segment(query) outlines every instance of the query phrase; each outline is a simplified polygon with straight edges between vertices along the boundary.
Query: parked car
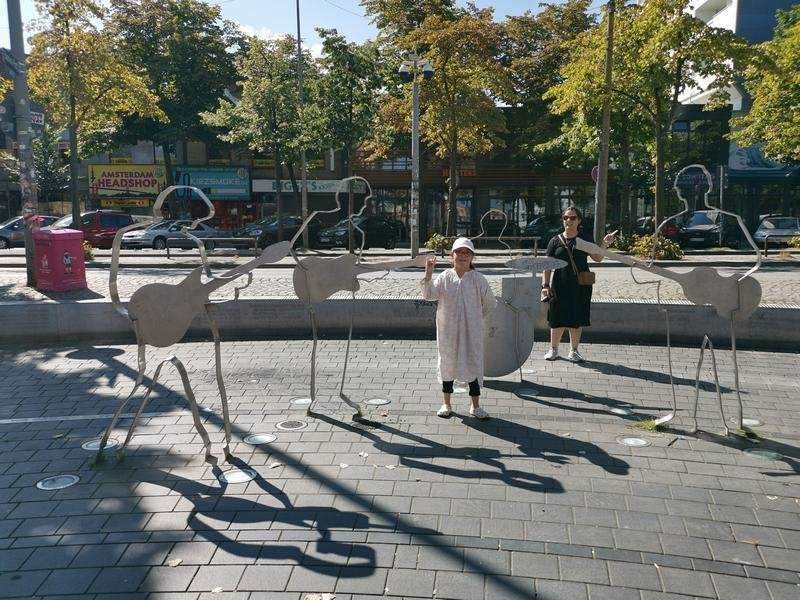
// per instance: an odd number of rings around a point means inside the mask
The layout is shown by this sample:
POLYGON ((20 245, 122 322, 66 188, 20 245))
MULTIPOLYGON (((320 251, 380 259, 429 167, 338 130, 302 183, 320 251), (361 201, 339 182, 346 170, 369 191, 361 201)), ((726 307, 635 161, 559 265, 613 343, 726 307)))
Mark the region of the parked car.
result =
MULTIPOLYGON (((551 239, 564 231, 561 213, 557 214, 545 215, 536 218, 527 225, 524 230, 523 235, 527 237, 537 236, 541 238, 538 244, 543 248, 549 243, 551 239)), ((583 219, 579 233, 580 237, 588 241, 593 241, 593 230, 594 222, 592 216, 583 219)), ((617 227, 611 224, 606 224, 606 233, 616 230, 617 227)))
POLYGON ((72 215, 64 216, 50 226, 54 229, 68 228, 84 231, 84 240, 89 242, 94 248, 111 248, 115 234, 121 228, 134 223, 131 215, 118 211, 97 210, 81 213, 80 223, 74 225, 72 215))
POLYGON ((770 245, 777 245, 784 244, 789 241, 792 237, 800 236, 800 218, 788 216, 770 216, 762 220, 753 236, 755 242, 760 245, 766 242, 770 245))
MULTIPOLYGON (((19 216, 8 220, 0 224, 0 250, 17 246, 24 246, 24 242, 25 222, 23 217, 19 216)), ((39 227, 49 226, 58 220, 58 217, 42 215, 37 215, 35 218, 39 221, 39 227)))
MULTIPOLYGON (((365 232, 364 249, 374 246, 381 246, 386 249, 393 249, 397 244, 396 230, 392 223, 385 216, 363 216, 354 218, 354 223, 365 232)), ((316 241, 318 247, 348 247, 348 219, 343 219, 334 226, 319 230, 316 241)), ((358 229, 354 229, 354 244, 358 247, 361 243, 361 235, 358 229)))
MULTIPOLYGON (((654 221, 652 216, 638 218, 633 228, 633 234, 638 235, 652 235, 655 229, 654 225, 654 221)), ((678 234, 678 226, 674 218, 668 220, 662 227, 660 231, 660 235, 673 240, 678 234)))
MULTIPOLYGON (((156 223, 145 229, 131 231, 123 234, 122 243, 122 248, 150 248, 161 250, 166 248, 168 239, 170 247, 187 248, 196 248, 195 242, 181 233, 182 228, 191 224, 189 220, 167 220, 156 223)), ((232 237, 230 232, 222 232, 204 223, 200 223, 188 231, 199 239, 232 237)), ((205 248, 209 250, 214 248, 218 240, 210 239, 204 242, 205 248)))
MULTIPOLYGON (((273 217, 255 223, 249 224, 236 235, 239 237, 253 237, 258 238, 258 243, 259 247, 263 248, 278 241, 278 220, 273 217)), ((303 222, 302 218, 298 216, 283 216, 281 220, 282 226, 282 234, 283 240, 289 240, 297 234, 301 227, 303 222)), ((309 243, 313 246, 318 231, 323 228, 323 224, 316 217, 310 221, 308 226, 309 232, 309 243)), ((302 238, 298 238, 298 244, 302 243, 302 238)))
POLYGON ((720 245, 726 245, 732 247, 738 247, 742 239, 742 234, 736 219, 726 218, 716 210, 703 210, 690 213, 685 220, 680 222, 676 240, 682 247, 711 247, 720 245))

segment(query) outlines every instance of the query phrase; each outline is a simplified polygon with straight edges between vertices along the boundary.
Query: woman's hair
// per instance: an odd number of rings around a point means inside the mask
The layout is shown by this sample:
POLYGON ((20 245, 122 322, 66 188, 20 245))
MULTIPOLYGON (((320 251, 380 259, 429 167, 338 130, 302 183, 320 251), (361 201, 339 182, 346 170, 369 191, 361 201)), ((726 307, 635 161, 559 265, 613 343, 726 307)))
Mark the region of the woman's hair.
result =
POLYGON ((573 212, 577 215, 578 221, 577 225, 578 225, 579 229, 584 218, 582 213, 580 209, 574 206, 569 206, 562 211, 561 215, 562 219, 565 214, 569 212, 573 212))

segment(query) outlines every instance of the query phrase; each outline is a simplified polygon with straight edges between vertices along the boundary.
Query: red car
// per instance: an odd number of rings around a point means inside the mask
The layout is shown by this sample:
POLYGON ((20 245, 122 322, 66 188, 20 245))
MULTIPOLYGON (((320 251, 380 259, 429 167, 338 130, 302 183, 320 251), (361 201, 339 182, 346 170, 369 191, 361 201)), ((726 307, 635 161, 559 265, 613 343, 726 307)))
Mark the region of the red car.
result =
POLYGON ((84 231, 84 240, 89 242, 93 247, 110 249, 117 231, 121 228, 133 223, 132 217, 128 214, 118 211, 96 210, 87 212, 81 214, 81 221, 77 226, 73 224, 72 216, 68 215, 60 219, 51 226, 53 229, 66 228, 84 231))

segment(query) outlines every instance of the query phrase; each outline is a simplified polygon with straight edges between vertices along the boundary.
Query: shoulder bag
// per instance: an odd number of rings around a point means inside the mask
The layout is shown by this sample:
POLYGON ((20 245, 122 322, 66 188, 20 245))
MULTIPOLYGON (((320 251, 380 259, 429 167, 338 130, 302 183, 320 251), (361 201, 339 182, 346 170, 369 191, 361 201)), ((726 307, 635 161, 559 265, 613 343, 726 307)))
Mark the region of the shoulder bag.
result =
POLYGON ((563 236, 559 234, 559 239, 567 251, 572 268, 576 275, 578 284, 582 286, 593 286, 596 280, 596 274, 590 271, 583 271, 579 272, 574 261, 572 253, 563 236))

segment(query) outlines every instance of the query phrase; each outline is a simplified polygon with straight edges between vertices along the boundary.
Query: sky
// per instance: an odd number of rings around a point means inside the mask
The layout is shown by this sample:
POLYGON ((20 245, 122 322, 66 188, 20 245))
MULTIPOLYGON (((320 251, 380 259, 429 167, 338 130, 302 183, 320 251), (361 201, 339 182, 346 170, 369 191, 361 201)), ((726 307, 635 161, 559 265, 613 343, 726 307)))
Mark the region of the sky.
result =
MULTIPOLYGON (((300 0, 301 36, 305 45, 314 52, 319 50, 319 39, 314 31, 315 27, 335 28, 350 41, 359 42, 375 37, 376 30, 364 13, 359 0, 300 0)), ((296 35, 296 0, 206 0, 206 3, 220 6, 224 18, 238 22, 247 33, 266 37, 288 33, 296 35)), ((521 14, 528 10, 537 12, 540 0, 474 0, 479 7, 493 7, 498 20, 509 14, 521 14)), ((9 47, 8 26, 8 16, 5 2, 0 2, 0 46, 9 47)), ((36 14, 33 0, 21 0, 23 24, 27 27, 36 14)), ((548 0, 560 4, 562 0, 548 0)), ((26 28, 26 37, 31 34, 26 28)), ((460 4, 464 4, 463 0, 458 0, 460 4)))

